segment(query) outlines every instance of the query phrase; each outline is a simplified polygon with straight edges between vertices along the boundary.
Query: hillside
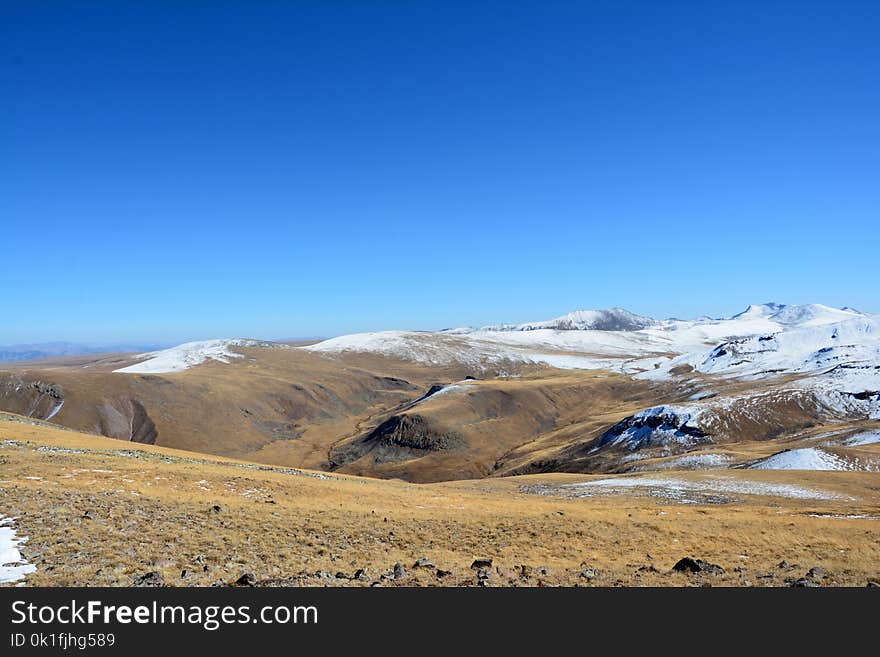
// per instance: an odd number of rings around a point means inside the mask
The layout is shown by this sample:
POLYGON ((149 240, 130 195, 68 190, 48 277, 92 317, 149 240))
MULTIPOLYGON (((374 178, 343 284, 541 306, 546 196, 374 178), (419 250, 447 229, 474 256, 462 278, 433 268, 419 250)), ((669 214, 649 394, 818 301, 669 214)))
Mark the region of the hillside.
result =
POLYGON ((717 585, 722 586, 863 585, 877 581, 880 556, 877 475, 854 472, 796 472, 761 470, 727 470, 705 474, 683 471, 631 476, 545 475, 419 485, 268 466, 119 441, 56 428, 19 416, 0 416, 3 515, 0 548, 6 540, 9 585, 222 585, 389 586, 717 585), (677 566, 686 557, 702 560, 677 566))

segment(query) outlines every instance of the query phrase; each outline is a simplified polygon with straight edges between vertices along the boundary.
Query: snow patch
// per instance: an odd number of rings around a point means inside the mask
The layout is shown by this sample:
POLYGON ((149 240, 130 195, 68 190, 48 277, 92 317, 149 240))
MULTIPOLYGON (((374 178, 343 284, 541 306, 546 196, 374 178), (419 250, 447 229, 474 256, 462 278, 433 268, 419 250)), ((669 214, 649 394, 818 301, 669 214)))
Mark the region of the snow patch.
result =
POLYGON ((869 445, 872 444, 880 443, 880 430, 871 430, 853 435, 844 440, 842 444, 849 447, 869 445))
POLYGON ((0 583, 8 583, 15 582, 36 571, 36 566, 28 563, 22 556, 19 550, 19 546, 26 541, 28 537, 18 537, 13 525, 13 519, 0 515, 0 583))
POLYGON ((732 457, 722 454, 689 454, 663 461, 634 468, 634 471, 686 470, 719 469, 728 467, 732 461, 732 457))
POLYGON ((783 497, 799 499, 836 499, 838 495, 818 490, 790 484, 746 480, 721 477, 705 477, 698 480, 688 480, 671 478, 623 477, 618 477, 565 485, 561 487, 576 492, 604 491, 621 493, 634 488, 656 489, 669 491, 712 492, 783 497))

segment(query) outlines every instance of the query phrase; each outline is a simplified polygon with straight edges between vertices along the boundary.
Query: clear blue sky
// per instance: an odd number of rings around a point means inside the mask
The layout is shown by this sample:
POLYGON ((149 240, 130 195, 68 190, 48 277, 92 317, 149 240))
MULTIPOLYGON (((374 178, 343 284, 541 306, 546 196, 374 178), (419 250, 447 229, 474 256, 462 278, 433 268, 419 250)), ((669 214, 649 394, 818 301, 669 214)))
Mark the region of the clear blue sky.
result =
POLYGON ((279 337, 542 319, 580 308, 619 306, 654 316, 730 315, 754 301, 817 302, 879 311, 878 266, 880 252, 880 2, 841 2, 386 2, 321 0, 313 2, 3 2, 0 9, 0 230, 3 275, 0 343, 49 340, 176 340, 230 336, 279 337))

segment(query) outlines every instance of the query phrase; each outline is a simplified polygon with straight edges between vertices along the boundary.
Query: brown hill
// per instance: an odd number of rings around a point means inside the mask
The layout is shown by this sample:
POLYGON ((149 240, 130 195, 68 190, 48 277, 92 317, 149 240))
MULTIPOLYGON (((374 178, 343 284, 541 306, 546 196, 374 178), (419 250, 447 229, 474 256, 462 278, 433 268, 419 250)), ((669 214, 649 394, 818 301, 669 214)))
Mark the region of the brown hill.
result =
MULTIPOLYGON (((768 456, 786 447, 812 444, 811 437, 842 428, 876 427, 876 423, 829 415, 805 393, 787 391, 785 378, 746 384, 695 376, 685 385, 638 380, 622 374, 595 370, 564 370, 524 363, 494 363, 494 368, 426 365, 378 355, 348 353, 328 355, 292 348, 235 347, 244 356, 227 363, 209 361, 181 372, 161 374, 113 373, 137 360, 128 354, 60 362, 19 364, 0 373, 0 409, 116 439, 279 465, 423 482, 542 472, 621 472, 646 467, 683 451, 727 449, 729 453, 768 456), (658 404, 686 403, 696 390, 711 384, 716 400, 731 399, 722 411, 707 416, 705 439, 687 447, 647 442, 634 458, 631 443, 616 444, 607 438, 615 426, 634 427, 633 415, 658 404)), ((732 465, 749 463, 749 458, 736 456, 732 465)))

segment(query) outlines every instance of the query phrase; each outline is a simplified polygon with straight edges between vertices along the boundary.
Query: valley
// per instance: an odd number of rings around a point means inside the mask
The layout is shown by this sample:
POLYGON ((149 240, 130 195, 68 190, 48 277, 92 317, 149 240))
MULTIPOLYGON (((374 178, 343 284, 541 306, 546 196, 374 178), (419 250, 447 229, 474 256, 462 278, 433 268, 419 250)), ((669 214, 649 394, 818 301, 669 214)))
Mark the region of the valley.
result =
POLYGON ((763 304, 727 319, 655 320, 623 311, 579 311, 552 321, 428 332, 387 331, 298 344, 242 339, 201 341, 146 354, 103 354, 14 363, 0 372, 0 429, 4 528, 28 537, 9 567, 35 566, 27 584, 130 585, 146 573, 168 584, 233 584, 244 575, 260 584, 347 585, 792 585, 807 577, 804 565, 829 574, 806 583, 862 585, 877 578, 880 513, 880 319, 851 309, 763 304), (689 555, 719 565, 724 574, 671 570, 689 555), (412 567, 423 557, 436 567, 412 567), (469 567, 484 557, 494 565, 469 567))

